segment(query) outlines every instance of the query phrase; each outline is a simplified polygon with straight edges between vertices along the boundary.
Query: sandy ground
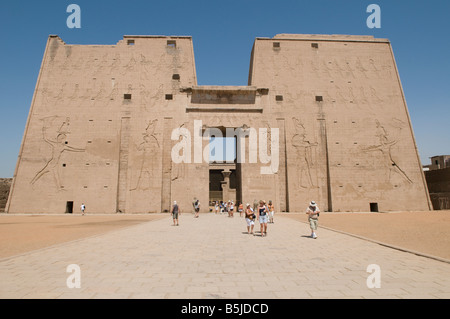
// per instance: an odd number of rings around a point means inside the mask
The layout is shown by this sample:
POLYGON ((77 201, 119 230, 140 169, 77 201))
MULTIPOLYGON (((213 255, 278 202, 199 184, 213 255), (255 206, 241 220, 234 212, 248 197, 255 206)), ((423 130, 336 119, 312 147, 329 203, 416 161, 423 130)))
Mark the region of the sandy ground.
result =
MULTIPOLYGON (((416 252, 445 259, 450 260, 450 210, 440 210, 438 211, 414 212, 367 213, 321 213, 319 219, 319 228, 317 233, 320 237, 320 226, 352 234, 386 244, 416 252)), ((282 214, 300 221, 307 222, 307 218, 306 214, 282 214)), ((309 235, 309 227, 308 232, 304 235, 309 235)))
MULTIPOLYGON (((450 260, 450 210, 442 211, 416 212, 366 213, 320 213, 318 236, 320 241, 320 226, 352 234, 401 248, 445 259, 450 260)), ((120 228, 167 217, 168 224, 172 223, 169 214, 157 214, 135 215, 131 214, 97 215, 16 215, 0 214, 0 259, 65 242, 96 235, 120 228)), ((286 216, 305 223, 307 219, 304 213, 285 213, 277 215, 286 216)), ((308 226, 299 228, 300 235, 309 235, 308 226)))
POLYGON ((38 249, 70 241, 101 234, 109 231, 136 224, 162 218, 168 218, 168 214, 140 215, 125 215, 121 214, 105 215, 62 215, 16 215, 0 214, 0 259, 38 249))

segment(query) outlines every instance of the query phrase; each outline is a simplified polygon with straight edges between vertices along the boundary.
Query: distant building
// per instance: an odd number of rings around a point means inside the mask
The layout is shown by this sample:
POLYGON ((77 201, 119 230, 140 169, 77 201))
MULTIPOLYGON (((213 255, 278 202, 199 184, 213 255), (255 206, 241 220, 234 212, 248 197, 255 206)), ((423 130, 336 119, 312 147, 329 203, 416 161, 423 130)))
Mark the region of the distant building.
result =
POLYGON ((431 201, 433 205, 433 209, 437 210, 450 209, 450 155, 431 156, 431 164, 424 166, 425 174, 426 179, 431 201))
POLYGON ((424 166, 429 168, 429 170, 434 170, 446 168, 450 167, 450 155, 441 155, 437 156, 434 156, 429 159, 431 159, 431 163, 432 164, 424 166))
POLYGON ((12 182, 12 178, 0 178, 0 212, 2 212, 6 209, 5 208, 9 194, 10 188, 12 182))

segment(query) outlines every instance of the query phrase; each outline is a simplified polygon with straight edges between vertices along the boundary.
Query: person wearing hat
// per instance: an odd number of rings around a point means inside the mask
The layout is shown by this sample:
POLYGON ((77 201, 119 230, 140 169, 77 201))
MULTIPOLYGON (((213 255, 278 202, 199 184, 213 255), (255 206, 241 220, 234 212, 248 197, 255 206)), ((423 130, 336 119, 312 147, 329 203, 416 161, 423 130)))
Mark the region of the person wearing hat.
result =
POLYGON ((311 231, 311 237, 315 239, 317 238, 317 236, 315 232, 317 229, 318 223, 318 219, 320 211, 319 208, 315 202, 316 201, 311 201, 306 211, 306 214, 308 214, 308 220, 310 225, 311 231))
POLYGON ((176 201, 174 201, 173 208, 172 208, 173 226, 179 226, 178 217, 179 214, 181 214, 181 212, 178 206, 176 201))

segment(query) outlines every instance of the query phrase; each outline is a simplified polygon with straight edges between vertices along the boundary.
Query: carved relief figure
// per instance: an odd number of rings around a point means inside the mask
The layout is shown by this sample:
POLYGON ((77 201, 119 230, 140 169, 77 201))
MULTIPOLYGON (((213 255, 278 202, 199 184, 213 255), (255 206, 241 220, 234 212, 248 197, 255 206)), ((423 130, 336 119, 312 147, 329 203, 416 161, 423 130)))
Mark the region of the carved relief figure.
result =
POLYGON ((118 93, 118 84, 114 82, 112 85, 113 86, 108 96, 107 97, 107 101, 109 101, 113 100, 117 97, 118 93))
POLYGON ((42 98, 42 102, 44 105, 48 105, 49 103, 49 98, 51 98, 51 92, 48 88, 47 86, 44 86, 41 93, 42 98))
POLYGON ((150 186, 150 180, 153 175, 155 159, 157 158, 155 155, 155 150, 160 148, 159 143, 155 135, 156 123, 159 120, 155 119, 149 122, 143 135, 143 140, 136 149, 142 154, 141 157, 142 158, 140 168, 138 179, 135 187, 131 189, 131 191, 140 189, 141 190, 147 190, 150 186))
POLYGON ((43 140, 51 146, 51 156, 50 158, 42 169, 38 171, 31 181, 30 183, 34 184, 42 177, 47 173, 51 173, 58 190, 61 189, 61 183, 59 173, 60 160, 63 153, 67 151, 70 152, 83 152, 86 150, 84 149, 72 147, 66 144, 66 137, 69 132, 68 128, 69 124, 69 118, 62 122, 56 132, 56 136, 53 140, 48 137, 48 131, 53 125, 53 121, 58 117, 55 116, 51 117, 42 119, 44 122, 42 129, 43 136, 43 140))
POLYGON ((125 66, 124 71, 121 73, 124 74, 127 72, 132 72, 134 70, 137 63, 134 57, 135 56, 132 56, 129 61, 125 66))
POLYGON ((312 177, 311 171, 312 167, 312 148, 318 145, 318 143, 307 140, 304 126, 297 118, 293 117, 294 126, 296 132, 292 138, 292 145, 294 146, 296 155, 295 157, 299 167, 299 185, 304 188, 318 187, 314 183, 312 177))
POLYGON ((66 84, 67 83, 63 83, 61 86, 61 87, 57 94, 56 94, 54 98, 59 101, 61 101, 64 97, 64 92, 66 84))
MULTIPOLYGON (((174 181, 178 179, 183 179, 185 176, 185 165, 186 165, 184 161, 182 161, 179 163, 174 163, 172 160, 172 176, 171 180, 174 181)), ((182 130, 180 130, 180 140, 189 140, 189 138, 186 133, 182 130)), ((186 128, 186 123, 182 123, 179 128, 186 128)))
MULTIPOLYGON (((395 174, 399 176, 403 179, 408 183, 413 183, 412 181, 402 169, 395 160, 393 154, 393 146, 399 141, 395 138, 391 137, 383 125, 382 126, 378 120, 376 120, 376 125, 377 129, 376 131, 376 135, 379 139, 379 144, 377 145, 370 146, 364 149, 366 151, 379 151, 382 153, 385 164, 389 171, 388 176, 388 182, 391 182, 392 176, 395 174)), ((403 124, 400 120, 396 120, 395 124, 398 129, 401 130, 403 124)))
POLYGON ((140 84, 140 91, 141 105, 145 106, 149 104, 149 101, 150 97, 149 97, 151 92, 147 89, 146 88, 144 84, 140 84))
POLYGON ((102 83, 100 87, 93 97, 94 100, 99 101, 97 100, 102 100, 105 94, 104 84, 102 83))
POLYGON ((79 84, 75 84, 75 87, 73 93, 68 97, 70 101, 71 102, 75 102, 79 95, 79 84))

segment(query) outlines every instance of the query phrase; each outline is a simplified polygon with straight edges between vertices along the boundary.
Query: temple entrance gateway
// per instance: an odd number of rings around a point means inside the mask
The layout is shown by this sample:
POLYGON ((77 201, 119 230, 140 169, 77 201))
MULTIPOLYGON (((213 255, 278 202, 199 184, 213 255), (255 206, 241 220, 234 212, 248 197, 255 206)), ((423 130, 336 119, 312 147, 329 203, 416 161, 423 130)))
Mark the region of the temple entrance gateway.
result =
POLYGON ((236 158, 236 137, 211 137, 209 147, 210 154, 209 165, 209 201, 210 205, 214 205, 214 202, 223 202, 232 201, 236 203, 238 199, 236 194, 241 194, 240 190, 241 185, 237 180, 237 175, 236 168, 238 164, 236 158))
POLYGON ((199 199, 201 212, 209 212, 208 203, 213 200, 252 203, 260 199, 273 201, 277 212, 302 212, 310 201, 315 200, 323 211, 369 211, 428 210, 432 208, 390 42, 370 36, 279 34, 272 38, 256 38, 251 52, 247 85, 235 86, 197 85, 192 37, 186 36, 126 36, 115 45, 70 45, 54 34, 49 36, 39 77, 32 102, 5 212, 11 213, 61 213, 73 211, 68 199, 74 203, 84 202, 92 213, 139 213, 168 212, 176 199, 181 211, 191 211, 193 198, 199 199), (60 143, 55 154, 54 136, 60 143))

